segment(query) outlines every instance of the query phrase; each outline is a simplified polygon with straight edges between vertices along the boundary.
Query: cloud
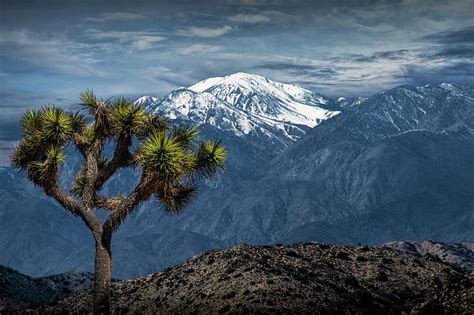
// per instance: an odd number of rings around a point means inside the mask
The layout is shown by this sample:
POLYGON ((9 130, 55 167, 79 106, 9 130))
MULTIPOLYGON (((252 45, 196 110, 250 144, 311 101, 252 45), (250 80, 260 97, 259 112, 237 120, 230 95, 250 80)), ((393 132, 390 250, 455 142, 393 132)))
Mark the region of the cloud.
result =
POLYGON ((179 30, 177 34, 181 36, 190 37, 213 38, 222 36, 231 32, 235 30, 236 29, 228 25, 224 25, 224 26, 216 28, 200 27, 190 27, 184 30, 179 30))
POLYGON ((152 31, 143 31, 139 32, 133 31, 104 31, 97 29, 88 29, 83 33, 88 39, 104 41, 116 41, 119 43, 127 45, 133 50, 144 50, 149 49, 155 47, 157 43, 167 39, 167 38, 161 35, 160 33, 152 31))
POLYGON ((236 14, 238 15, 231 16, 227 19, 233 22, 242 23, 254 24, 261 23, 265 23, 270 21, 270 17, 260 14, 236 14))
POLYGON ((458 62, 450 63, 443 63, 436 66, 429 66, 413 64, 407 65, 403 67, 403 71, 400 75, 400 79, 401 79, 410 84, 418 85, 427 84, 438 84, 443 82, 456 83, 467 85, 474 85, 474 63, 458 62))
POLYGON ((214 53, 222 50, 223 46, 204 45, 202 44, 195 44, 188 47, 181 48, 177 50, 180 53, 186 55, 201 54, 205 54, 214 53))
POLYGON ((388 60, 397 61, 404 60, 410 57, 411 54, 413 53, 412 50, 406 49, 400 49, 398 50, 380 51, 368 55, 358 54, 354 54, 349 56, 353 56, 353 61, 358 62, 373 62, 379 60, 388 60))
POLYGON ((344 70, 344 68, 339 66, 329 66, 321 64, 316 64, 312 61, 307 61, 307 63, 288 61, 275 61, 273 62, 266 62, 258 65, 253 68, 258 69, 262 69, 276 71, 284 71, 289 74, 299 77, 301 81, 301 77, 316 79, 334 79, 338 75, 341 70, 344 70))
POLYGON ((280 70, 299 71, 304 71, 311 67, 307 65, 302 64, 298 64, 291 62, 266 62, 255 67, 255 68, 260 69, 280 70))
POLYGON ((474 26, 470 26, 464 28, 439 32, 422 37, 422 40, 431 44, 428 50, 427 48, 423 56, 426 58, 455 59, 464 59, 468 61, 474 62, 474 26))
POLYGON ((282 0, 224 0, 223 2, 230 5, 242 6, 240 5, 249 6, 258 6, 273 5, 277 5, 282 4, 282 0))
POLYGON ((164 82, 168 84, 173 88, 183 86, 188 86, 192 81, 191 77, 189 73, 185 71, 181 72, 176 71, 167 67, 161 66, 155 67, 149 67, 141 72, 141 76, 147 78, 160 82, 164 82))
POLYGON ((239 2, 244 5, 255 5, 265 3, 265 1, 259 0, 240 0, 239 2))
POLYGON ((465 59, 474 61, 474 45, 460 45, 458 46, 453 46, 439 47, 434 49, 430 52, 427 52, 425 55, 426 58, 434 58, 451 59, 455 58, 456 59, 465 59))
POLYGON ((377 36, 373 33, 390 33, 398 30, 396 24, 393 20, 393 8, 388 8, 380 5, 380 4, 375 4, 369 9, 362 6, 353 8, 342 6, 336 6, 329 10, 317 14, 313 14, 314 20, 313 20, 319 27, 326 28, 334 28, 352 32, 368 34, 372 33, 372 36, 377 36), (382 20, 381 16, 385 16, 386 18, 382 20))
POLYGON ((463 76, 467 76, 471 78, 471 82, 474 82, 474 63, 462 62, 457 62, 459 63, 454 63, 446 66, 440 71, 443 75, 445 74, 453 76, 457 76, 459 75, 463 76))
POLYGON ((302 58, 274 57, 268 56, 268 60, 254 64, 254 71, 264 72, 261 74, 286 82, 301 85, 309 89, 314 89, 329 95, 336 96, 344 95, 349 96, 366 96, 375 91, 390 88, 394 86, 409 83, 406 76, 407 70, 406 66, 422 62, 427 70, 434 69, 439 66, 438 62, 423 59, 419 55, 417 50, 411 49, 398 49, 362 54, 343 54, 327 56, 321 56, 317 58, 302 58))
MULTIPOLYGON (((89 0, 67 3, 55 0, 54 4, 40 5, 38 1, 9 1, 0 33, 1 60, 0 91, 14 91, 14 96, 2 100, 16 100, 14 105, 29 104, 42 104, 60 97, 74 97, 79 89, 90 88, 112 94, 135 94, 148 92, 152 95, 163 96, 178 85, 187 85, 198 80, 239 71, 255 72, 282 82, 301 83, 308 87, 314 87, 323 93, 342 94, 347 90, 356 95, 410 82, 409 75, 413 75, 417 82, 447 77, 442 81, 471 80, 473 51, 472 42, 473 24, 472 13, 472 1, 418 0, 362 0, 358 1, 340 0, 303 1, 299 0, 219 0, 219 5, 210 1, 162 1, 146 5, 147 11, 139 11, 144 5, 121 0, 101 2, 89 0), (35 101, 25 101, 25 95, 35 96, 35 101)), ((0 130, 4 125, 5 121, 0 121, 0 130)), ((6 116, 2 106, 2 117, 6 116)))
POLYGON ((61 34, 38 34, 24 28, 23 30, 3 31, 0 32, 0 42, 4 54, 16 60, 24 60, 20 68, 24 72, 33 72, 39 69, 48 69, 74 75, 89 75, 103 76, 103 72, 94 67, 98 60, 93 57, 90 50, 91 46, 87 44, 76 42, 61 34))
POLYGON ((160 42, 166 39, 166 37, 159 36, 153 35, 139 35, 133 40, 132 41, 132 48, 136 49, 137 50, 144 50, 149 49, 154 47, 156 43, 160 42))
POLYGON ((469 44, 470 45, 474 45, 474 26, 469 26, 464 28, 439 32, 425 36, 421 39, 439 44, 444 44, 449 45, 454 44, 465 45, 469 44))
POLYGON ((94 22, 101 22, 122 21, 128 21, 145 19, 144 15, 125 12, 114 12, 112 13, 104 13, 97 17, 88 17, 84 19, 85 21, 94 22))

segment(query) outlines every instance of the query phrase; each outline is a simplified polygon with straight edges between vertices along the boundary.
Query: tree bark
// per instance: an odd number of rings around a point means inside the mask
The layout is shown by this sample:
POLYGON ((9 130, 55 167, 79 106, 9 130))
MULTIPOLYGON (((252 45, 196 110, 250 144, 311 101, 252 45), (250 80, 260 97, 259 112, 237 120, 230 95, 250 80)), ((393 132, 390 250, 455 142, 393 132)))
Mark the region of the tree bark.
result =
POLYGON ((95 273, 93 306, 94 314, 110 315, 111 278, 112 270, 111 240, 111 235, 109 236, 101 235, 101 237, 96 239, 95 273))

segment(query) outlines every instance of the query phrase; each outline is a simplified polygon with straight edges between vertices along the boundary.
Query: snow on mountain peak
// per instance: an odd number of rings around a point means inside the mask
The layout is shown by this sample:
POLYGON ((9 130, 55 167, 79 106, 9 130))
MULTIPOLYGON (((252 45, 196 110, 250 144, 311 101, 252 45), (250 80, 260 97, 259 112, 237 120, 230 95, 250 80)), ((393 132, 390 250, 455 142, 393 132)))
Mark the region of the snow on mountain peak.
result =
POLYGON ((136 101, 146 106, 152 112, 162 114, 172 119, 189 119, 197 123, 208 123, 223 129, 231 130, 236 134, 248 134, 258 129, 260 133, 282 133, 288 138, 295 140, 303 134, 305 128, 316 126, 321 122, 340 113, 328 110, 321 107, 332 102, 322 95, 297 86, 272 81, 262 76, 240 72, 223 77, 210 78, 199 82, 187 88, 177 89, 161 99, 143 97, 136 101))
POLYGON ((224 77, 211 78, 197 83, 189 87, 189 89, 199 93, 207 92, 212 94, 226 102, 247 112, 274 120, 297 124, 312 127, 316 126, 319 122, 328 118, 329 111, 320 107, 330 103, 330 100, 318 93, 307 90, 298 86, 276 82, 259 75, 238 72, 224 77))
POLYGON ((236 85, 242 87, 249 87, 249 84, 268 81, 266 78, 258 75, 250 74, 242 72, 238 72, 224 77, 215 77, 206 79, 195 84, 189 87, 189 89, 198 92, 203 92, 215 86, 223 84, 228 84, 236 85))
POLYGON ((136 105, 145 106, 149 105, 149 104, 157 102, 159 99, 155 97, 147 96, 142 96, 134 102, 136 105))
POLYGON ((462 90, 460 87, 455 85, 456 84, 446 83, 442 83, 438 85, 441 88, 448 91, 456 93, 462 90))
POLYGON ((439 87, 443 88, 448 89, 452 88, 454 85, 449 83, 444 82, 440 84, 439 83, 439 87))
POLYGON ((268 93, 283 98, 292 98, 297 101, 302 101, 309 95, 317 95, 317 100, 319 105, 326 104, 330 101, 325 97, 319 94, 300 87, 295 85, 281 83, 270 80, 263 76, 241 72, 239 72, 223 77, 214 77, 199 82, 189 87, 189 89, 198 92, 202 92, 213 89, 220 86, 231 86, 240 90, 268 93))

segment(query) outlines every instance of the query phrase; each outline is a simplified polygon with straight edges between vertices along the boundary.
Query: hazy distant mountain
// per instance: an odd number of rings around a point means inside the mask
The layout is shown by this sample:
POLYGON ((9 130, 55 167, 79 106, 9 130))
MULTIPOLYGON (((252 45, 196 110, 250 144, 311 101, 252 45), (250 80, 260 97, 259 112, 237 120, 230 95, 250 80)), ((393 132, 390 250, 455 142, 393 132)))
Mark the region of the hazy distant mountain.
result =
POLYGON ((91 288, 94 280, 94 275, 90 273, 75 271, 38 278, 31 277, 20 273, 15 270, 0 265, 0 312, 4 313, 26 308, 34 308, 44 304, 48 304, 60 299, 66 298, 73 293, 91 288))
POLYGON ((35 276, 71 271, 71 267, 60 264, 70 252, 78 249, 88 243, 93 242, 93 238, 80 220, 68 213, 58 204, 46 196, 39 188, 35 188, 27 179, 25 175, 11 168, 0 167, 0 265, 11 266, 24 273, 35 276))
MULTIPOLYGON (((267 241, 296 241, 318 239, 328 241, 373 243, 399 239, 432 239, 450 241, 474 241, 474 235, 474 144, 474 97, 473 88, 444 84, 439 86, 418 87, 404 86, 376 94, 337 117, 321 125, 273 160, 264 178, 253 185, 243 195, 249 198, 239 198, 239 208, 233 210, 229 221, 234 223, 234 234, 229 239, 239 235, 245 235, 252 225, 255 234, 267 241), (258 225, 241 224, 242 214, 251 212, 258 217, 258 225)), ((226 207, 235 201, 229 200, 226 207)))
MULTIPOLYGON (((114 237, 114 277, 129 277, 147 273, 178 263, 190 255, 216 247, 223 247, 240 243, 266 243, 308 241, 380 243, 405 239, 429 239, 458 242, 474 240, 474 149, 474 88, 448 84, 421 87, 401 86, 366 98, 333 101, 315 92, 271 81, 256 75, 238 73, 227 77, 205 80, 190 87, 176 90, 163 98, 143 97, 136 100, 150 111, 165 115, 176 123, 191 122, 198 125, 203 138, 220 138, 230 151, 226 171, 213 183, 203 183, 196 201, 180 216, 165 216, 154 201, 141 205, 114 237), (331 109, 341 108, 342 114, 331 109)), ((81 224, 27 183, 25 178, 5 167, 0 174, 10 179, 0 186, 0 216, 4 217, 0 249, 6 254, 0 256, 0 263, 34 275, 56 273, 74 268, 92 270, 93 241, 81 224), (20 218, 32 214, 31 219, 20 225, 20 218)), ((134 181, 134 173, 119 173, 110 184, 115 187, 129 187, 134 181)), ((77 167, 76 162, 64 169, 67 178, 77 167)))

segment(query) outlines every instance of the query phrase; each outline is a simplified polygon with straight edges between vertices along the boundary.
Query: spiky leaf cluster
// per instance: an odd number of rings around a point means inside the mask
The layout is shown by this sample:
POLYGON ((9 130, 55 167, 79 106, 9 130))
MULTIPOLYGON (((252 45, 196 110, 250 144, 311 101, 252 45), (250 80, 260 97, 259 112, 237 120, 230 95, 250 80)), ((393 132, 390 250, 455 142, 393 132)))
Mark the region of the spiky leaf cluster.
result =
POLYGON ((56 175, 59 171, 59 166, 66 160, 66 155, 64 151, 51 146, 45 153, 45 159, 41 162, 37 162, 31 165, 32 171, 34 171, 34 176, 37 176, 37 181, 40 183, 50 183, 56 181, 56 175))
POLYGON ((213 175, 219 170, 224 168, 224 164, 227 154, 225 147, 221 146, 220 141, 211 140, 200 143, 199 148, 197 152, 197 161, 196 168, 198 172, 209 178, 213 175))
POLYGON ((156 195, 157 199, 162 205, 166 213, 173 214, 177 214, 181 213, 186 206, 190 204, 193 198, 197 192, 197 184, 190 182, 177 182, 170 185, 167 189, 163 189, 159 191, 156 195))
MULTIPOLYGON (((37 184, 46 188, 56 183, 60 164, 65 161, 64 147, 68 144, 75 145, 89 163, 92 155, 96 162, 90 165, 85 162, 72 183, 71 193, 80 201, 83 197, 84 187, 92 187, 97 191, 119 169, 125 167, 140 167, 142 171, 142 180, 135 190, 141 202, 155 195, 168 213, 178 213, 191 201, 197 190, 195 180, 201 175, 209 177, 224 166, 227 150, 217 141, 198 142, 198 129, 189 125, 170 127, 165 119, 148 113, 143 108, 124 98, 120 98, 114 101, 99 101, 92 91, 86 91, 80 94, 81 104, 85 110, 85 115, 78 112, 69 113, 60 108, 51 105, 36 111, 27 111, 24 115, 22 121, 23 138, 16 148, 12 157, 12 164, 28 173, 29 178, 37 184), (104 144, 108 139, 116 142, 114 156, 110 159, 103 156, 104 144), (87 173, 93 167, 94 173, 87 173)), ((117 208, 122 203, 114 202, 107 202, 117 208)), ((137 204, 135 200, 129 204, 137 204)))
POLYGON ((75 114, 66 113, 63 109, 50 105, 37 111, 29 110, 23 116, 21 122, 24 137, 17 146, 12 156, 12 164, 22 170, 26 170, 31 180, 36 184, 44 186, 53 182, 59 171, 59 165, 66 159, 63 150, 64 145, 73 138, 74 133, 84 124, 82 117, 75 114))
POLYGON ((152 177, 163 180, 192 174, 194 164, 194 157, 193 152, 184 145, 165 132, 154 132, 144 142, 138 153, 137 157, 145 172, 152 177))
POLYGON ((148 116, 145 112, 144 108, 138 105, 134 105, 131 101, 124 98, 120 98, 115 104, 111 111, 111 133, 115 135, 125 134, 139 136, 146 132, 148 120, 148 116))

